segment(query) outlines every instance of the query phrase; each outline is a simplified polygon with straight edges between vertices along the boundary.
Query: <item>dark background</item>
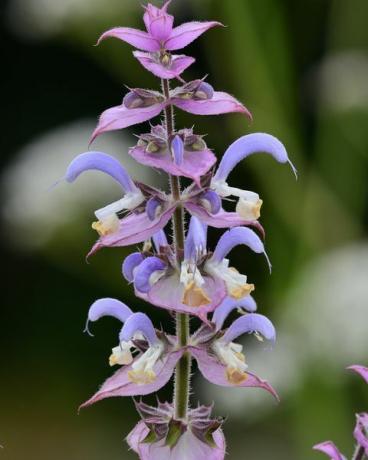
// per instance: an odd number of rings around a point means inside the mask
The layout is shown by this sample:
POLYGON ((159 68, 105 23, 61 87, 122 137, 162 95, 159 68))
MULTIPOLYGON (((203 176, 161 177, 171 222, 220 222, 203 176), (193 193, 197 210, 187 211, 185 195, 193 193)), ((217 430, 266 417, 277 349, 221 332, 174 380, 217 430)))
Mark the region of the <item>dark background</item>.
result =
MULTIPOLYGON (((208 80, 218 89, 235 94, 254 113, 254 123, 250 126, 238 115, 200 118, 178 113, 177 126, 196 126, 197 133, 208 133, 207 143, 220 156, 229 143, 247 132, 266 131, 282 140, 301 175, 296 183, 289 169, 262 155, 245 160, 231 177, 232 185, 259 192, 264 201, 262 222, 267 231, 267 248, 275 270, 270 278, 262 259, 245 251, 233 251, 233 264, 256 284, 256 298, 261 312, 270 316, 278 330, 278 343, 272 353, 247 340, 248 365, 273 383, 283 398, 279 406, 259 390, 220 390, 195 377, 193 399, 217 402, 217 414, 230 417, 225 426, 230 459, 313 459, 322 455, 310 451, 313 444, 331 437, 350 456, 353 444, 351 433, 356 411, 368 410, 368 388, 343 368, 355 362, 368 364, 368 245, 367 241, 368 117, 368 3, 364 0, 191 0, 174 0, 172 7, 178 23, 194 19, 217 19, 229 27, 211 30, 185 51, 198 59, 185 75, 187 80, 209 74, 208 80)), ((115 25, 142 27, 140 2, 133 0, 9 0, 1 3, 1 206, 2 224, 1 247, 3 299, 0 315, 0 458, 12 460, 134 459, 122 441, 137 420, 131 399, 111 399, 77 414, 77 408, 112 371, 106 362, 111 348, 117 345, 118 323, 107 319, 94 326, 95 339, 82 334, 88 306, 99 296, 118 297, 133 308, 150 312, 157 325, 171 326, 166 314, 136 300, 120 274, 121 262, 130 249, 103 250, 86 264, 84 257, 96 237, 89 226, 95 209, 118 197, 118 189, 107 179, 91 173, 71 187, 62 182, 49 189, 64 173, 70 159, 85 150, 99 112, 120 102, 125 90, 124 85, 157 88, 157 81, 132 58, 130 46, 110 39, 97 48, 92 46, 101 32, 115 25)), ((129 130, 105 134, 94 147, 119 156, 136 178, 166 187, 165 178, 138 166, 127 156, 127 148, 135 143, 132 134, 143 132, 146 126, 136 126, 129 130)))

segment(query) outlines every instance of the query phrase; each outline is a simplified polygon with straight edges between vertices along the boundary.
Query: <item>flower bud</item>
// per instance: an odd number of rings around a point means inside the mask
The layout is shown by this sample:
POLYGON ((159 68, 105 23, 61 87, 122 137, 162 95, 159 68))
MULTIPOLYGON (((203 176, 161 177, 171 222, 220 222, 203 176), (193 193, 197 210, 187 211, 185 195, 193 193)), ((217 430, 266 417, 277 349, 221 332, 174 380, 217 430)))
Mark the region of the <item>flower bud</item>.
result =
POLYGON ((153 141, 152 141, 148 143, 146 147, 146 152, 149 153, 155 153, 159 151, 160 149, 158 145, 153 141))
POLYGON ((201 83, 196 90, 194 94, 194 98, 197 99, 203 100, 212 99, 213 95, 214 95, 214 91, 213 87, 209 84, 205 82, 201 82, 201 83))
POLYGON ((131 91, 124 96, 123 103, 127 109, 133 109, 144 106, 144 100, 138 95, 135 92, 131 91))

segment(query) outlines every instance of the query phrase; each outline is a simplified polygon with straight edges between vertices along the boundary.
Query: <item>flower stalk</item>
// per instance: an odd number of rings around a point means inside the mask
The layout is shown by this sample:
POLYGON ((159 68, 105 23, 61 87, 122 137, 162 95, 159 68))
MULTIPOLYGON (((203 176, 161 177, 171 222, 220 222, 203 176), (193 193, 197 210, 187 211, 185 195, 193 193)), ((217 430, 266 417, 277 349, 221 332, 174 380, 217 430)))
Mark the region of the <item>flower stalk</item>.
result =
POLYGON ((255 254, 263 254, 271 267, 263 242, 264 230, 259 221, 262 200, 257 193, 232 187, 227 178, 237 164, 251 154, 265 152, 278 162, 291 164, 284 146, 275 137, 262 133, 248 134, 235 141, 226 151, 216 172, 217 157, 204 140, 204 135, 195 133, 193 128, 175 129, 174 107, 194 115, 218 115, 237 112, 251 120, 251 115, 247 108, 229 93, 215 90, 204 78, 186 82, 180 75, 196 60, 192 57, 173 53, 184 48, 208 30, 223 25, 215 21, 193 21, 174 27, 174 17, 167 11, 172 0, 166 0, 160 8, 150 4, 144 6, 143 20, 146 31, 123 27, 113 28, 102 35, 97 43, 110 37, 126 42, 136 48, 133 54, 143 67, 161 80, 161 90, 133 88, 124 96, 122 104, 105 110, 101 115, 90 141, 109 131, 123 129, 149 120, 163 114, 161 122, 139 136, 138 142, 127 153, 139 163, 163 171, 169 176, 170 193, 135 181, 116 158, 101 152, 91 151, 78 155, 68 167, 65 178, 71 184, 83 173, 92 170, 107 174, 121 186, 122 198, 95 211, 96 220, 91 227, 100 234, 89 255, 105 247, 122 247, 142 244, 137 251, 128 255, 122 263, 122 275, 132 286, 137 297, 157 308, 165 309, 176 316, 176 330, 174 336, 156 328, 147 314, 133 311, 118 299, 104 298, 93 303, 88 313, 87 332, 89 323, 110 315, 123 324, 108 363, 119 368, 81 408, 106 398, 155 394, 174 378, 174 395, 171 403, 159 403, 155 409, 142 401, 136 404, 141 420, 127 437, 128 444, 141 460, 169 460, 225 460, 226 444, 222 428, 223 418, 211 418, 212 407, 199 406, 195 410, 189 405, 190 393, 191 363, 194 359, 203 377, 212 384, 233 388, 257 387, 266 390, 278 400, 277 394, 270 384, 249 371, 242 345, 234 342, 242 334, 251 334, 274 343, 277 332, 269 319, 256 313, 257 304, 250 294, 255 288, 247 276, 231 266, 229 255, 235 246, 245 246, 255 254), (211 226, 224 231, 215 248, 208 248, 207 233, 211 226), (235 211, 224 211, 222 204, 230 196, 237 197, 235 211), (190 323, 191 315, 201 322, 197 330, 191 332, 190 323), (229 315, 234 310, 238 310, 239 317, 226 327, 229 315), (181 176, 191 182, 182 193, 181 176), (170 88, 170 80, 179 80, 179 86, 170 88), (165 232, 169 224, 172 230, 171 240, 165 232), (187 213, 191 216, 186 229, 185 220, 187 213))
MULTIPOLYGON (((180 420, 185 420, 187 416, 189 402, 191 357, 189 353, 184 353, 176 366, 174 384, 174 407, 175 417, 180 420)), ((181 205, 178 205, 172 217, 173 239, 173 246, 177 261, 180 269, 184 247, 184 211, 181 205)), ((190 332, 189 316, 184 313, 176 313, 176 333, 179 347, 185 348, 188 344, 190 332)), ((174 131, 174 111, 172 106, 168 105, 164 111, 164 118, 166 127, 168 142, 170 142, 174 131)), ((176 202, 180 201, 181 196, 180 177, 169 175, 170 189, 173 198, 176 202)), ((163 79, 161 81, 162 89, 166 99, 169 100, 170 96, 170 87, 169 80, 163 79)))

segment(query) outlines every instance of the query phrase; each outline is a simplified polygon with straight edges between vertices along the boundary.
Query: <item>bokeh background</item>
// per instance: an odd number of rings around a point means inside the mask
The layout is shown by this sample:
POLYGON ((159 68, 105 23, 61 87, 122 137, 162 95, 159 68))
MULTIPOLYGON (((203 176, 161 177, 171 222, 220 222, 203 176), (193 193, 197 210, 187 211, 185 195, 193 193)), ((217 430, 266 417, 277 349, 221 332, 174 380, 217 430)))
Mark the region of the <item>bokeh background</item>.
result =
MULTIPOLYGON (((249 366, 274 384, 283 400, 277 406, 269 395, 257 390, 222 390, 195 378, 193 399, 216 402, 217 415, 230 416, 225 426, 230 460, 311 459, 323 456, 310 450, 313 443, 332 438, 348 456, 351 452, 354 412, 368 409, 368 390, 361 380, 343 370, 350 363, 368 364, 368 245, 367 234, 368 200, 368 2, 364 0, 174 0, 172 7, 179 22, 195 18, 220 20, 229 28, 210 31, 186 50, 197 57, 197 64, 186 73, 187 80, 209 74, 210 83, 239 97, 253 111, 254 123, 249 127, 240 115, 195 119, 180 112, 177 117, 178 126, 195 126, 198 133, 208 133, 208 144, 220 156, 229 143, 248 132, 266 131, 282 139, 301 176, 296 183, 289 169, 264 155, 248 158, 233 174, 231 184, 258 191, 264 200, 262 221, 267 231, 267 247, 275 269, 270 277, 262 259, 246 251, 233 251, 234 264, 257 284, 256 297, 260 310, 272 319, 278 330, 278 343, 272 352, 251 340, 246 342, 249 366)), ((136 300, 120 273, 121 262, 130 249, 103 250, 86 264, 84 257, 96 237, 90 226, 95 209, 119 197, 119 189, 107 178, 90 173, 71 186, 62 182, 50 189, 63 175, 70 159, 85 150, 99 112, 120 102, 126 85, 156 88, 158 83, 132 57, 130 47, 113 39, 93 48, 99 33, 115 25, 142 26, 139 0, 3 0, 1 8, 2 85, 1 98, 1 216, 2 306, 0 312, 0 458, 12 460, 67 460, 133 459, 123 440, 137 419, 131 399, 108 399, 78 415, 77 406, 91 395, 111 371, 106 362, 111 348, 117 344, 118 323, 107 319, 94 326, 95 339, 82 334, 88 306, 99 296, 118 297, 136 309, 151 312, 157 325, 172 326, 166 314, 136 300)), ((127 148, 135 143, 133 134, 142 132, 146 126, 136 126, 129 130, 104 135, 96 141, 96 148, 119 156, 136 178, 166 188, 164 177, 139 166, 128 157, 127 148)), ((160 397, 169 398, 170 388, 160 397)))

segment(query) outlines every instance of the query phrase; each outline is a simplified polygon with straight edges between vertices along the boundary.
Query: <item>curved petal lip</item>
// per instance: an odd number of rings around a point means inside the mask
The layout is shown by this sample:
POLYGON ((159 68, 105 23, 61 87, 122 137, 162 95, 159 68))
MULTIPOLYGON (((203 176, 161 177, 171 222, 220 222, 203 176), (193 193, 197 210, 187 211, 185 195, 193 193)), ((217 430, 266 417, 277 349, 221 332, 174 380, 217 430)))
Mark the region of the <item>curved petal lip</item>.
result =
POLYGON ((139 243, 149 239, 154 234, 167 225, 175 209, 175 206, 171 206, 155 220, 151 221, 145 212, 138 214, 132 214, 120 220, 119 228, 116 232, 106 236, 100 237, 86 257, 88 257, 103 247, 121 247, 139 243))
POLYGON ((136 50, 133 54, 145 69, 149 71, 153 74, 159 78, 167 79, 171 79, 179 77, 187 68, 195 62, 194 58, 182 55, 183 56, 176 55, 172 56, 172 60, 171 65, 167 67, 159 63, 154 60, 150 53, 144 53, 136 50))
POLYGON ((146 395, 156 392, 165 385, 170 379, 174 371, 176 364, 184 352, 184 350, 173 351, 164 356, 156 363, 153 369, 156 375, 156 379, 154 382, 144 385, 139 385, 130 381, 129 378, 128 373, 132 368, 132 364, 121 368, 105 381, 97 393, 92 396, 91 398, 81 405, 79 409, 84 408, 106 398, 115 397, 146 395))
POLYGON ((140 163, 151 167, 160 169, 170 174, 177 176, 185 176, 195 181, 199 186, 201 177, 209 171, 216 162, 216 156, 209 150, 197 151, 193 152, 185 151, 182 164, 179 166, 175 164, 169 152, 167 151, 160 153, 148 153, 141 147, 135 147, 129 150, 129 154, 137 161, 140 163))
POLYGON ((211 297, 212 302, 208 304, 195 307, 191 307, 182 303, 182 300, 184 289, 179 280, 178 276, 174 274, 160 279, 151 289, 148 294, 143 294, 136 290, 135 294, 139 297, 161 308, 182 313, 185 313, 202 318, 205 318, 206 314, 211 312, 222 302, 226 295, 226 289, 222 280, 216 280, 208 276, 204 276, 205 283, 202 287, 205 292, 211 297))
POLYGON ((254 374, 247 372, 248 378, 243 382, 237 385, 230 383, 226 377, 226 366, 221 363, 216 357, 209 354, 207 349, 198 347, 189 347, 189 350, 197 361, 199 369, 203 376, 209 381, 214 384, 221 386, 237 388, 244 387, 256 387, 264 389, 273 395, 278 402, 279 398, 277 393, 271 385, 254 374))

